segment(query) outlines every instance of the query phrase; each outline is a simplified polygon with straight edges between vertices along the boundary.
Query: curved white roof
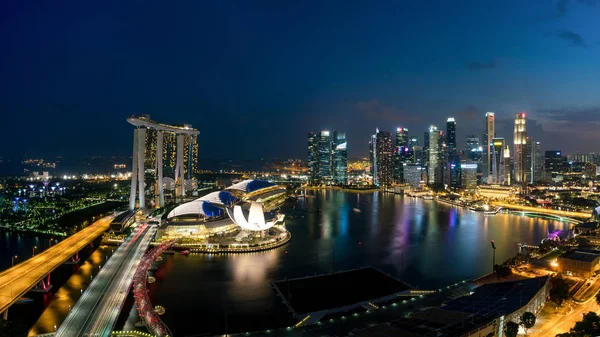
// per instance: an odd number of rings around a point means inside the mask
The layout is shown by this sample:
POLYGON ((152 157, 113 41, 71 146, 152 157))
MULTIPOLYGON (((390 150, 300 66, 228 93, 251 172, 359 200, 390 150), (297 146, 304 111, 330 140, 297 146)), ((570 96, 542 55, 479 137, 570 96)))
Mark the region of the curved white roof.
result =
POLYGON ((270 228, 275 224, 275 220, 269 222, 265 222, 265 216, 264 216, 262 204, 252 201, 247 219, 241 207, 242 206, 237 205, 232 208, 227 208, 227 212, 232 221, 243 229, 251 231, 260 231, 265 230, 270 228))
POLYGON ((228 205, 235 202, 237 199, 230 193, 226 191, 217 191, 208 194, 196 200, 205 201, 207 201, 214 204, 223 205, 228 205))
POLYGON ((267 181, 262 180, 248 179, 250 180, 245 180, 235 184, 225 189, 236 190, 238 190, 249 193, 261 189, 269 187, 274 186, 274 184, 267 181))
POLYGON ((189 215, 203 216, 208 217, 212 217, 220 215, 223 211, 218 207, 214 205, 207 201, 197 199, 193 201, 182 204, 174 208, 167 216, 168 219, 178 216, 189 215))

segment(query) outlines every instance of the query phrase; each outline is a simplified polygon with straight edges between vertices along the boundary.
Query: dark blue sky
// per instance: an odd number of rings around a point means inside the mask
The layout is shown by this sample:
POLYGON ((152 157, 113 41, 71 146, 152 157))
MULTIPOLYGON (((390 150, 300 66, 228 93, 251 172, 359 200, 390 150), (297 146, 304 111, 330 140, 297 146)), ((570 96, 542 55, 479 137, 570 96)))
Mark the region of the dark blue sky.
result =
POLYGON ((124 119, 131 114, 149 114, 156 120, 174 123, 189 123, 200 129, 201 150, 224 157, 256 158, 262 156, 306 157, 306 132, 327 128, 347 131, 350 157, 368 153, 368 137, 376 127, 389 131, 402 124, 421 139, 428 124, 444 125, 447 116, 456 117, 459 142, 469 133, 482 133, 484 112, 495 111, 498 121, 498 135, 512 140, 512 119, 517 112, 526 111, 530 119, 528 129, 548 149, 599 151, 600 93, 600 1, 589 0, 533 1, 316 1, 169 1, 4 1, 0 6, 0 110, 2 114, 0 156, 21 154, 68 155, 129 155, 133 130, 124 119))

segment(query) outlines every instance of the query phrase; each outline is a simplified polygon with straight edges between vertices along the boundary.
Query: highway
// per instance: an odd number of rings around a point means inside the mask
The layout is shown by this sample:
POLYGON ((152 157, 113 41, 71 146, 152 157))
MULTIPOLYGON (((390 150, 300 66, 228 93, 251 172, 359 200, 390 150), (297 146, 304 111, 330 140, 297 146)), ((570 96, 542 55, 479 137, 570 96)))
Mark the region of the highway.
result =
POLYGON ((38 284, 43 279, 56 268, 69 259, 107 230, 113 217, 109 216, 101 219, 44 251, 0 273, 0 312, 4 312, 21 297, 38 284))
POLYGON ((580 218, 587 219, 591 217, 591 212, 587 213, 571 211, 565 211, 535 207, 514 204, 502 202, 491 202, 492 205, 502 207, 509 209, 546 214, 574 218, 580 218))
POLYGON ((56 333, 56 337, 64 336, 66 337, 85 336, 109 337, 128 294, 137 266, 148 248, 156 230, 156 226, 140 225, 119 247, 108 260, 71 311, 56 333))

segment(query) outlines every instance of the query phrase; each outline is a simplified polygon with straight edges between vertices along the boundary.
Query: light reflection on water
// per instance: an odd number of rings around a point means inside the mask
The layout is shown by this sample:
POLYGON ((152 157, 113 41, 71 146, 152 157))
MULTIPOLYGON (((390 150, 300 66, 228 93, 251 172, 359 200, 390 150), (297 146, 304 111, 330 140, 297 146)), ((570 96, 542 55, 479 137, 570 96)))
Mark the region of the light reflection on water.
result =
POLYGON ((491 271, 492 255, 490 240, 495 240, 497 247, 497 261, 503 261, 515 255, 517 242, 539 243, 549 230, 565 229, 570 226, 556 221, 502 214, 487 217, 480 213, 435 202, 381 193, 359 194, 332 190, 308 191, 314 196, 299 201, 294 211, 289 212, 285 225, 292 234, 292 241, 284 247, 267 252, 239 255, 191 255, 186 257, 178 254, 164 258, 169 271, 159 270, 163 277, 150 287, 152 301, 167 308, 163 319, 177 336, 204 332, 223 333, 227 323, 229 332, 258 330, 280 326, 288 326, 294 322, 286 308, 274 294, 270 281, 368 265, 373 265, 424 289, 436 288, 465 279, 472 279, 491 271), (188 317, 202 317, 202 326, 188 317), (360 209, 360 213, 352 211, 356 206, 360 209))

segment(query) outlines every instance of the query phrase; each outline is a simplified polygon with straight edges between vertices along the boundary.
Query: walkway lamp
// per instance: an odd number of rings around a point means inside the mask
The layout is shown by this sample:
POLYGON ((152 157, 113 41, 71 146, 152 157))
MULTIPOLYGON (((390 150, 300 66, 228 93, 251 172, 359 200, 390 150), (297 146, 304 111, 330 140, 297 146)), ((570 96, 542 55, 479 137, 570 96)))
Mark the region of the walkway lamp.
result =
POLYGON ((32 256, 35 256, 35 252, 38 247, 36 246, 35 245, 32 249, 32 256))
POLYGON ((14 268, 14 263, 15 259, 18 259, 18 256, 16 255, 12 257, 12 265, 14 268))

